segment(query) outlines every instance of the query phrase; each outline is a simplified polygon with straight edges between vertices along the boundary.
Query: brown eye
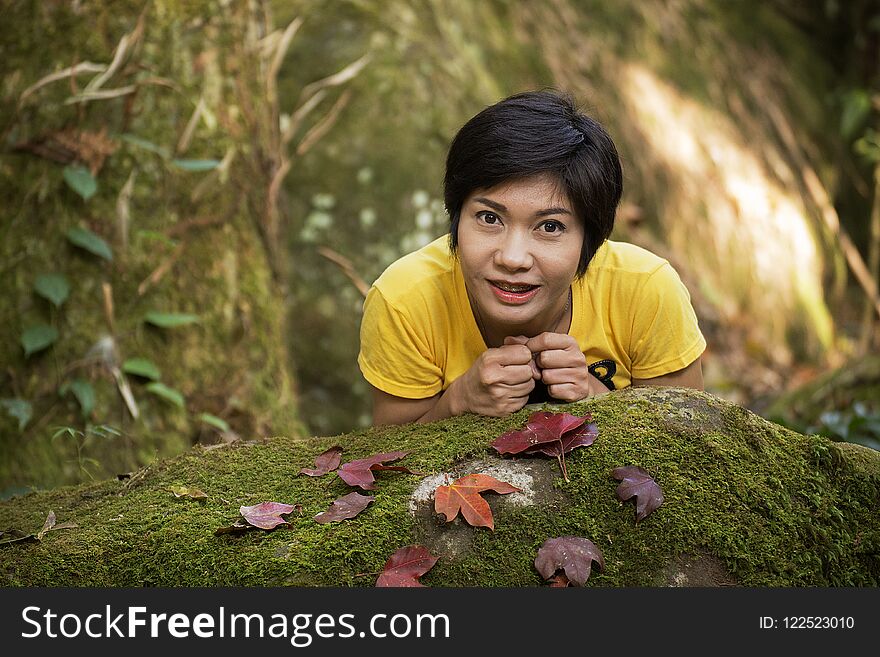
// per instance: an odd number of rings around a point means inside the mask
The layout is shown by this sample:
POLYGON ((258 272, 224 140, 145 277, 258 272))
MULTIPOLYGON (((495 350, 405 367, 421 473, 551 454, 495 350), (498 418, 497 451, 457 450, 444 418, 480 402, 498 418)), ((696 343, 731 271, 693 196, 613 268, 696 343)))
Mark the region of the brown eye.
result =
POLYGON ((495 214, 491 212, 485 211, 477 213, 477 217, 487 224, 494 225, 500 222, 500 218, 495 214))
POLYGON ((564 226, 560 223, 556 221, 546 221, 541 224, 542 230, 546 233, 556 233, 564 231, 564 226))

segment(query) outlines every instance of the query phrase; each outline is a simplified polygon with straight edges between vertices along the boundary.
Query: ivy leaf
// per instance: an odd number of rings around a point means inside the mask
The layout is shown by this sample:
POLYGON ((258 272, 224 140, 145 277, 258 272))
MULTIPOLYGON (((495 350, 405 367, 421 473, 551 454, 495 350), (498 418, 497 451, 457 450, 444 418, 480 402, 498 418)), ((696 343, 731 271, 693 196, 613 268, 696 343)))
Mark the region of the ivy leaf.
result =
POLYGON ((88 418, 91 414, 94 408, 96 398, 94 389, 90 382, 81 378, 77 378, 72 381, 65 383, 60 387, 59 392, 63 397, 68 391, 73 392, 74 396, 78 401, 84 417, 88 418))
POLYGON ((642 520, 661 505, 664 499, 662 491, 658 484, 653 480, 647 471, 637 466, 616 467, 612 472, 612 477, 623 482, 616 488, 616 497, 623 502, 635 496, 636 500, 637 522, 642 520))
POLYGON ((162 328, 173 328, 197 322, 200 320, 198 315, 179 313, 164 313, 151 311, 146 314, 144 318, 146 322, 162 328))
POLYGON ((64 301, 68 298, 70 289, 67 278, 62 274, 52 273, 54 274, 42 274, 38 276, 35 282, 34 289, 38 294, 49 301, 56 307, 60 307, 64 301))
POLYGON ((376 582, 376 587, 425 587, 417 579, 428 572, 435 564, 439 558, 431 555, 427 548, 420 545, 411 545, 399 549, 393 553, 386 563, 376 582))
POLYGON ((113 255, 110 247, 107 242, 91 231, 82 227, 73 227, 67 231, 66 236, 68 240, 76 246, 109 261, 113 261, 113 255))
POLYGON ((574 585, 581 586, 585 584, 591 573, 592 562, 596 561, 600 570, 604 570, 604 560, 600 550, 593 542, 585 538, 573 536, 565 536, 546 540, 538 551, 535 561, 535 567, 545 580, 555 580, 553 586, 563 586, 567 584, 556 578, 557 571, 562 570, 566 579, 574 585))
POLYGON ((194 172, 202 172, 214 169, 220 164, 220 160, 212 159, 172 159, 172 165, 182 170, 194 172))
POLYGON ((497 493, 506 494, 520 491, 520 489, 485 474, 469 474, 456 480, 449 485, 439 485, 435 491, 435 512, 444 514, 447 522, 451 522, 461 511, 463 517, 469 524, 475 527, 484 526, 494 531, 494 520, 490 507, 486 501, 479 493, 491 490, 497 493))
POLYGON ((97 191, 97 183, 89 170, 83 166, 77 165, 69 165, 64 168, 63 173, 64 180, 69 186, 86 201, 92 197, 97 191))
POLYGON ((19 398, 6 398, 0 400, 0 407, 3 407, 7 413, 18 420, 18 430, 22 432, 32 417, 32 405, 26 400, 19 398))
POLYGON ((335 500, 334 500, 328 510, 314 516, 314 520, 319 523, 323 524, 331 522, 339 522, 343 520, 353 518, 365 509, 371 503, 375 501, 375 497, 362 495, 356 492, 352 492, 335 500))
POLYGON ((143 358, 132 358, 125 361, 122 366, 122 370, 126 373, 155 381, 157 381, 162 377, 158 368, 151 360, 143 358))
POLYGON ((41 323, 30 327, 25 330, 21 336, 21 344, 25 351, 25 356, 28 357, 32 354, 40 351, 52 345, 58 338, 58 332, 54 327, 41 323))
POLYGON ((160 382, 152 382, 146 386, 146 390, 172 403, 180 408, 185 408, 185 401, 183 395, 175 389, 171 388, 160 382))
POLYGON ((287 504, 275 502, 264 502, 259 504, 251 506, 240 506, 240 512, 243 518, 250 524, 256 527, 268 530, 272 529, 279 525, 288 523, 280 516, 291 513, 295 510, 295 506, 287 504))
POLYGON ((398 466, 387 466, 383 463, 398 461, 409 453, 400 450, 395 452, 383 453, 342 464, 337 471, 338 476, 350 486, 357 486, 365 490, 375 490, 373 471, 386 470, 393 470, 414 473, 407 468, 398 466))
POLYGON ((315 469, 307 468, 302 468, 299 473, 311 476, 321 476, 327 474, 339 467, 343 450, 342 446, 333 446, 318 455, 315 459, 315 469))
POLYGON ((199 420, 225 433, 230 431, 230 426, 226 421, 214 415, 207 413, 201 413, 198 417, 199 420))

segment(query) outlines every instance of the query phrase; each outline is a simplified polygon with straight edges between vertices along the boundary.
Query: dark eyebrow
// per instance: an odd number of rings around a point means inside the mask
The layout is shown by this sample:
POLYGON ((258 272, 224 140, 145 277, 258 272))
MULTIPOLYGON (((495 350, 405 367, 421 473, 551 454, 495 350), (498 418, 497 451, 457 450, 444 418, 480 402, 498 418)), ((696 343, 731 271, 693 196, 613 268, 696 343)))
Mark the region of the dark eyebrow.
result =
MULTIPOLYGON (((508 210, 506 206, 495 201, 482 197, 476 197, 472 200, 483 204, 499 212, 507 212, 508 210)), ((535 213, 535 216, 539 217, 560 214, 572 215, 571 211, 562 207, 553 207, 541 210, 535 213)))

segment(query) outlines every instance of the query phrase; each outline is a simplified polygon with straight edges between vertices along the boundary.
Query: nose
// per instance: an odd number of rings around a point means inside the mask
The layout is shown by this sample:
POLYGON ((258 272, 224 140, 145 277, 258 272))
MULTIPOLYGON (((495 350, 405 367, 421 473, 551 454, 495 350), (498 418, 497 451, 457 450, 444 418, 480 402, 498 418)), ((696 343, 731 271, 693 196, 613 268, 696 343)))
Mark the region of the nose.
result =
POLYGON ((530 247, 528 236, 523 234, 519 231, 507 231, 502 238, 495 253, 494 262, 500 268, 510 271, 530 270, 533 264, 533 258, 530 247))

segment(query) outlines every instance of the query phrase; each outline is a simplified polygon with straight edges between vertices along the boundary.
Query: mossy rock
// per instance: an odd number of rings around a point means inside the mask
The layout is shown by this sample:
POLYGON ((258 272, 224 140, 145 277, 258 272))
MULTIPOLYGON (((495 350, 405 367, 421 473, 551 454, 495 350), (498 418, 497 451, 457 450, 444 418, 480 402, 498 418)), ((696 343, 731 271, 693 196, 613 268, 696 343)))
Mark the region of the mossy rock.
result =
POLYGON ((37 493, 0 503, 0 529, 37 533, 51 509, 60 522, 75 522, 77 527, 47 532, 40 541, 18 542, 0 548, 0 570, 5 584, 19 586, 372 586, 389 555, 402 546, 421 542, 441 559, 421 580, 428 586, 537 586, 543 583, 532 562, 546 538, 574 534, 591 539, 604 552, 605 571, 595 569, 588 586, 728 585, 759 586, 876 586, 880 580, 880 452, 792 432, 712 395, 683 389, 644 388, 619 391, 565 408, 574 413, 591 412, 600 432, 595 444, 572 451, 567 460, 570 482, 563 481, 555 460, 540 458, 499 458, 488 444, 501 433, 523 424, 531 408, 504 419, 469 416, 428 424, 372 429, 336 437, 272 439, 210 450, 198 448, 171 460, 155 463, 125 481, 110 481, 37 493), (400 463, 419 473, 377 472, 376 500, 360 516, 340 523, 318 524, 312 518, 350 490, 335 474, 314 478, 297 474, 334 443, 344 447, 343 461, 396 449, 410 452, 400 463), (476 471, 491 472, 525 490, 511 495, 487 494, 495 519, 495 530, 470 528, 459 519, 449 523, 432 511, 431 477, 446 473, 456 476, 476 471), (664 491, 665 503, 638 524, 633 504, 616 500, 612 468, 635 464, 648 470, 664 491), (214 531, 237 520, 240 506, 273 500, 298 505, 285 528, 216 535, 214 531), (170 487, 194 486, 208 494, 206 502, 173 496, 170 487))

